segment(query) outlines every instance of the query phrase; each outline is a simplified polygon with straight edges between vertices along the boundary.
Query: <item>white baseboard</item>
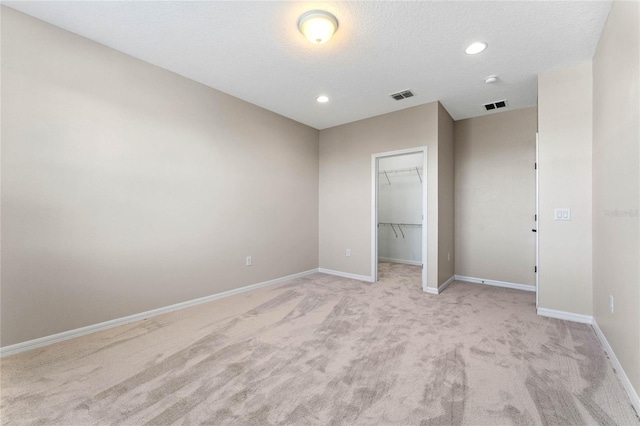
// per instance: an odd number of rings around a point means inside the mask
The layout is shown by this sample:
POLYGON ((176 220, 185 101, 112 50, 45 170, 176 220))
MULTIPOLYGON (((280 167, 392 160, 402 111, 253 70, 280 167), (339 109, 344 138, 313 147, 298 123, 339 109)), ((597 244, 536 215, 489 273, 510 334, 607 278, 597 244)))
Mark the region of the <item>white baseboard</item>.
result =
POLYGON ((429 294, 432 294, 437 295, 443 292, 448 285, 455 281, 455 276, 452 276, 440 286, 437 288, 427 287, 424 291, 429 294))
POLYGON ((585 315, 562 311, 544 308, 537 308, 537 314, 541 316, 558 319, 571 321, 581 323, 589 324, 593 324, 593 317, 591 316, 585 315))
POLYGON ((0 357, 18 353, 45 346, 115 327, 193 306, 260 288, 280 283, 281 282, 305 276, 317 272, 317 269, 306 271, 238 288, 204 297, 167 306, 120 318, 43 337, 7 346, 0 348, 0 357))
POLYGON ((438 293, 442 293, 454 280, 455 282, 455 276, 456 275, 452 276, 446 281, 441 285, 438 288, 438 293))
POLYGON ((486 279, 464 276, 459 275, 455 275, 454 277, 456 281, 462 281, 467 282, 487 285, 508 288, 520 290, 536 292, 535 286, 513 283, 501 281, 486 279))
POLYGON ((397 263, 413 265, 420 266, 422 265, 422 261, 417 261, 401 259, 379 257, 378 260, 381 261, 386 262, 397 263))
POLYGON ((637 392, 633 387, 629 379, 603 333, 599 327, 595 318, 591 323, 597 337, 607 353, 613 367, 616 372, 636 411, 636 413, 640 414, 640 398, 637 392))
POLYGON ((317 272, 332 275, 363 281, 370 282, 374 282, 373 278, 370 276, 361 275, 344 272, 338 271, 322 268, 318 268, 317 272))
POLYGON ((597 337, 607 354, 613 367, 630 399, 631 403, 635 409, 636 413, 640 413, 640 398, 634 388, 601 329, 594 318, 591 316, 543 308, 537 308, 538 315, 552 318, 577 322, 591 325, 597 337))

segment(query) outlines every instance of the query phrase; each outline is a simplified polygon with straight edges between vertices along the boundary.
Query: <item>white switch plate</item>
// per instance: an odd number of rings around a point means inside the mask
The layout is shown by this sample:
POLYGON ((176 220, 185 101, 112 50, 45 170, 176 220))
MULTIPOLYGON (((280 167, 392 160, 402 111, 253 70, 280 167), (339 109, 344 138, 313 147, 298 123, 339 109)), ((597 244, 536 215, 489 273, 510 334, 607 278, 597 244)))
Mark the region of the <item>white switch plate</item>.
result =
POLYGON ((556 208, 554 211, 554 220, 561 221, 570 221, 571 219, 571 209, 569 208, 556 208))
POLYGON ((346 256, 349 257, 351 256, 351 249, 346 249, 346 256))
POLYGON ((247 256, 246 259, 246 266, 251 266, 252 264, 252 258, 251 256, 247 256))

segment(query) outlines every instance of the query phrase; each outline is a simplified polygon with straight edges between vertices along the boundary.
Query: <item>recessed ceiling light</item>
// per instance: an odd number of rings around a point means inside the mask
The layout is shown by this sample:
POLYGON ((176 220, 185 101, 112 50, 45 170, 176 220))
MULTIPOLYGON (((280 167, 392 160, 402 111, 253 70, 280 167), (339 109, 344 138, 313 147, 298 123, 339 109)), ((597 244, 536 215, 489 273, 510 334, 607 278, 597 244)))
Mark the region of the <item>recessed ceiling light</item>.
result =
POLYGON ((329 101, 329 98, 327 96, 323 95, 322 95, 318 97, 317 98, 317 102, 321 103, 325 103, 329 101))
POLYGON ((301 32, 311 43, 318 44, 322 44, 328 41, 333 35, 338 28, 338 22, 335 16, 334 16, 328 12, 320 10, 313 10, 305 13, 301 16, 298 22, 298 27, 301 32))
POLYGON ((475 42, 469 46, 465 51, 468 54, 476 54, 481 52, 486 49, 486 47, 489 45, 485 42, 475 42))

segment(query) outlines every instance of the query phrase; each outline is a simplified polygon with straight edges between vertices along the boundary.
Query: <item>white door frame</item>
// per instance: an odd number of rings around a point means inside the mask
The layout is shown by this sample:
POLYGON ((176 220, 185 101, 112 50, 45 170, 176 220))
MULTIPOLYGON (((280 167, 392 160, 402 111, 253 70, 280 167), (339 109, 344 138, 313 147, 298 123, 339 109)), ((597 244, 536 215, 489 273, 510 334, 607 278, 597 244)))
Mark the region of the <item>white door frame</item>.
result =
POLYGON ((422 239, 421 243, 422 261, 422 285, 423 291, 427 291, 427 227, 427 177, 428 173, 427 160, 427 146, 408 149, 372 154, 372 175, 371 179, 372 183, 371 224, 371 275, 373 282, 378 282, 378 219, 377 215, 378 205, 378 185, 379 159, 401 155, 423 153, 422 199, 422 239))

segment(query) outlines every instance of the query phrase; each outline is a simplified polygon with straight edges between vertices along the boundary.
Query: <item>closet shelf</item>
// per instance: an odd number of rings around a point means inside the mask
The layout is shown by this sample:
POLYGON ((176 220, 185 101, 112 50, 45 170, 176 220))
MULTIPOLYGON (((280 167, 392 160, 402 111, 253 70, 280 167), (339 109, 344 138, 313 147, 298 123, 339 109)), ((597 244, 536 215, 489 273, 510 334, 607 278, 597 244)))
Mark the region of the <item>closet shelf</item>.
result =
POLYGON ((399 169, 387 170, 383 170, 379 171, 378 175, 383 175, 385 176, 387 180, 389 185, 391 185, 391 182, 389 178, 389 174, 396 174, 408 173, 410 174, 416 172, 419 179, 421 183, 422 181, 422 177, 421 173, 424 169, 421 167, 410 167, 412 168, 399 169))
POLYGON ((389 226, 414 227, 421 228, 422 226, 422 224, 418 224, 400 223, 384 223, 380 222, 379 224, 378 222, 378 226, 389 226))
POLYGON ((383 226, 387 226, 391 227, 397 239, 398 235, 395 228, 396 226, 404 239, 405 237, 404 233, 402 229, 403 228, 422 228, 422 224, 418 224, 396 223, 386 223, 380 222, 379 224, 378 222, 378 227, 383 226))
POLYGON ((383 174, 386 173, 390 174, 395 173, 393 174, 402 173, 410 173, 418 171, 423 171, 423 167, 410 167, 412 168, 397 169, 387 170, 383 170, 379 171, 379 174, 383 174))

